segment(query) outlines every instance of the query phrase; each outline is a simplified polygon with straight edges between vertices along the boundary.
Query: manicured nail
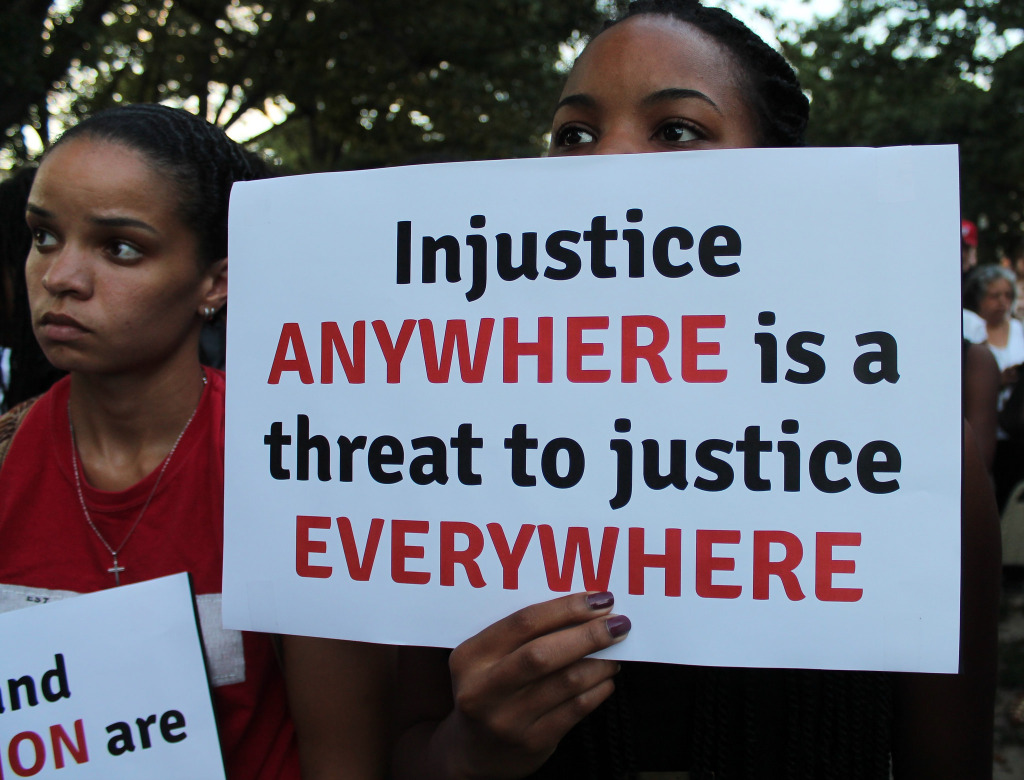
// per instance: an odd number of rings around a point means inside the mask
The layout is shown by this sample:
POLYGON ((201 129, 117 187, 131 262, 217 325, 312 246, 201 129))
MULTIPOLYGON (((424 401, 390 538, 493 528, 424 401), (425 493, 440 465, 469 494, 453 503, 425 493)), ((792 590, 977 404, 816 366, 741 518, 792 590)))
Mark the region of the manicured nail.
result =
POLYGON ((587 595, 586 600, 587 604, 590 609, 597 610, 609 608, 614 604, 614 595, 610 592, 605 591, 601 592, 591 593, 587 595))
POLYGON ((624 615, 616 615, 611 617, 606 621, 606 625, 610 634, 614 638, 618 638, 628 633, 631 629, 631 621, 624 615))

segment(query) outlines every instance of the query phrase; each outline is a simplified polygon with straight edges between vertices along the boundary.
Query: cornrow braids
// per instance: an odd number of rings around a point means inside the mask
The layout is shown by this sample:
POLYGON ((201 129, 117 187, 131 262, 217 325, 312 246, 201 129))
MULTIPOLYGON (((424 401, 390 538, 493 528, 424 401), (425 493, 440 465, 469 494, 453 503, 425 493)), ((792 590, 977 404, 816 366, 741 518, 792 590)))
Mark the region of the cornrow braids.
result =
POLYGON ((745 25, 723 9, 703 6, 698 0, 634 0, 621 18, 606 22, 601 32, 629 18, 647 14, 665 15, 694 26, 726 47, 733 55, 742 75, 745 92, 754 109, 762 145, 772 147, 796 147, 805 145, 805 136, 809 113, 809 103, 792 68, 782 56, 745 25))
POLYGON ((151 163, 167 173, 177 187, 181 218, 197 233, 200 264, 207 265, 227 256, 227 221, 229 194, 233 182, 264 178, 268 172, 261 159, 228 137, 222 130, 188 111, 157 104, 131 104, 108 109, 93 115, 65 132, 51 149, 76 138, 87 137, 122 144, 145 155, 151 163))

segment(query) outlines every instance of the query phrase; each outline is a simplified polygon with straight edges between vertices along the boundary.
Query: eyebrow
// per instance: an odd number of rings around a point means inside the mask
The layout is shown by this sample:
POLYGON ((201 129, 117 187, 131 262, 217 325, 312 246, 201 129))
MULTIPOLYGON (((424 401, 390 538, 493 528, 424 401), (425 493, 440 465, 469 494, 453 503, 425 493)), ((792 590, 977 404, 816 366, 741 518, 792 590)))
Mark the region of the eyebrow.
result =
POLYGON ((705 102, 715 109, 720 114, 722 113, 720 108, 709 96, 697 90, 681 88, 666 88, 655 92, 648 95, 641 100, 642 105, 650 105, 671 100, 696 98, 705 102))
MULTIPOLYGON (((141 229, 151 233, 155 235, 159 235, 159 231, 149 224, 141 220, 128 217, 118 217, 90 217, 89 221, 96 225, 104 227, 117 228, 129 227, 141 229)), ((26 212, 45 218, 53 218, 54 214, 48 210, 29 202, 26 206, 26 212)))
MULTIPOLYGON (((644 97, 641 102, 642 105, 651 105, 672 100, 696 98, 705 102, 711 106, 721 115, 720 107, 708 96, 698 90, 682 88, 666 88, 652 93, 644 97)), ((555 112, 566 106, 576 106, 590 108, 596 107, 596 100, 590 95, 582 93, 567 96, 558 102, 555 108, 555 112)))

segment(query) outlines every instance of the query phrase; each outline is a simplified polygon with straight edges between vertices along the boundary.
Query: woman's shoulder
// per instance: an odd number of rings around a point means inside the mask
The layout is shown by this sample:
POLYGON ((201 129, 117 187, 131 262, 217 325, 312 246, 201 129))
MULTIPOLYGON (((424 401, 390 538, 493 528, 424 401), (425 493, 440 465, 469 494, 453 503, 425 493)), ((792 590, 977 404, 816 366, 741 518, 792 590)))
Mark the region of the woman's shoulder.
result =
POLYGON ((60 381, 44 394, 25 400, 0 416, 0 466, 1 468, 14 440, 16 433, 23 427, 31 412, 35 411, 36 415, 45 414, 45 408, 56 402, 57 397, 66 392, 67 378, 60 381))

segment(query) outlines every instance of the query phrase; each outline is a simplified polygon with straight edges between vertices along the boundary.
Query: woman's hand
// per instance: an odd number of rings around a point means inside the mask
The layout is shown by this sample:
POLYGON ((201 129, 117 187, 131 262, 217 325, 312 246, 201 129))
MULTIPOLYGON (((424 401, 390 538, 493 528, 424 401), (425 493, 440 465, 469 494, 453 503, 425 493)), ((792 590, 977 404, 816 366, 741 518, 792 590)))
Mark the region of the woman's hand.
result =
POLYGON ((571 595, 528 607, 500 620, 456 648, 449 658, 453 703, 446 717, 432 729, 426 749, 429 760, 414 760, 408 752, 399 763, 422 776, 453 778, 520 778, 538 769, 551 755, 564 735, 611 694, 618 662, 586 657, 623 639, 631 628, 627 617, 609 614, 614 600, 610 592, 571 595))

